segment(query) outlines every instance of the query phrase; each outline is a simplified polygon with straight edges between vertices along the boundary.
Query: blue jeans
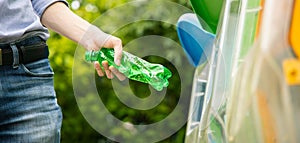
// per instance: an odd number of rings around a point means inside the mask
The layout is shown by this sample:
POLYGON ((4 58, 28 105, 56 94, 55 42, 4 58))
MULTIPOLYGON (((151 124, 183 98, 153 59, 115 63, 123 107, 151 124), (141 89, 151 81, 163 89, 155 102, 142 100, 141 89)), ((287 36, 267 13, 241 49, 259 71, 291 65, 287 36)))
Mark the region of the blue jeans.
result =
POLYGON ((53 84, 53 72, 50 66, 48 59, 44 59, 26 64, 20 64, 16 67, 10 66, 0 66, 0 143, 60 143, 60 131, 62 119, 62 115, 61 110, 57 102, 53 84))

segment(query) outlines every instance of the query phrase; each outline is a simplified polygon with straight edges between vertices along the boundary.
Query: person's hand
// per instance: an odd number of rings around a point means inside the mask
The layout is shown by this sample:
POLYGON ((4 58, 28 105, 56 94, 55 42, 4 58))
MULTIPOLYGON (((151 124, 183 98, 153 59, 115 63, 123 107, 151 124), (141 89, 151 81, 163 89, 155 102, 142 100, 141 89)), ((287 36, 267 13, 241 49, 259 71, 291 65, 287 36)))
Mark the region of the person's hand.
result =
MULTIPOLYGON (((77 42, 84 47, 89 51, 94 50, 99 50, 103 47, 110 48, 114 48, 115 53, 114 57, 115 57, 114 61, 118 66, 120 64, 120 60, 122 56, 122 41, 118 38, 103 32, 100 29, 81 18, 72 12, 64 3, 60 2, 56 2, 47 8, 41 17, 42 24, 58 33, 63 35, 76 42, 77 42)), ((104 73, 106 73, 107 77, 111 79, 116 75, 120 80, 124 80, 126 77, 113 67, 109 67, 107 63, 105 62, 100 64, 102 64, 104 68, 104 71, 101 70, 99 63, 95 63, 95 67, 99 76, 104 76, 104 73)))
MULTIPOLYGON (((114 36, 107 34, 103 32, 95 26, 91 26, 87 31, 84 36, 80 41, 79 43, 85 47, 88 51, 94 50, 96 51, 101 49, 102 47, 109 48, 114 48, 115 55, 114 56, 114 61, 116 65, 120 65, 120 61, 122 57, 122 40, 114 36)), ((121 81, 125 80, 125 76, 112 66, 109 66, 107 61, 103 61, 102 63, 94 62, 94 66, 99 76, 101 76, 101 77, 105 75, 110 79, 114 78, 115 75, 121 81), (101 64, 102 64, 104 71, 102 69, 100 65, 101 64)))

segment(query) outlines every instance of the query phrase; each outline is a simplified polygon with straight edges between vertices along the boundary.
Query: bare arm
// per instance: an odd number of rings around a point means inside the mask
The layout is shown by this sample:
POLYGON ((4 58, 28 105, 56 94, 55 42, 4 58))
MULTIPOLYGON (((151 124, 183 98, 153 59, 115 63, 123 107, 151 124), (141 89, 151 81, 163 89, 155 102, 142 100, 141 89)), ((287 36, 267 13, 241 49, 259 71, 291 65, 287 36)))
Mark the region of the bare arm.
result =
MULTIPOLYGON (((42 24, 56 32, 78 43, 83 46, 88 50, 98 50, 102 47, 110 48, 114 48, 115 52, 115 63, 119 66, 122 53, 122 41, 118 38, 103 32, 99 29, 75 14, 62 2, 56 2, 47 8, 43 14, 41 18, 42 24)), ((102 63, 104 67, 106 74, 108 78, 113 78, 111 71, 119 77, 119 73, 115 73, 116 70, 108 67, 107 63, 102 63)), ((94 65, 100 76, 104 76, 98 63, 94 65)))
MULTIPOLYGON (((57 2, 47 8, 41 18, 42 24, 58 33, 63 35, 76 42, 80 42, 80 41, 82 37, 91 25, 86 21, 82 19, 71 11, 69 9, 64 3, 60 2, 57 2)), ((82 44, 84 43, 79 43, 82 44)))

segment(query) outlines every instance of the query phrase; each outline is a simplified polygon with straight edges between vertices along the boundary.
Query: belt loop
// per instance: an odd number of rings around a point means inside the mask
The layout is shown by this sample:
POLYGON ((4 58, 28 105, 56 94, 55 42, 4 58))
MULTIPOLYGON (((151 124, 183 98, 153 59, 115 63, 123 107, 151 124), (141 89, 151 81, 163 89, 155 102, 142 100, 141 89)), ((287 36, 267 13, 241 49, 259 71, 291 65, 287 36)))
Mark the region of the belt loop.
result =
POLYGON ((19 53, 16 45, 14 44, 16 43, 11 43, 10 46, 13 52, 13 68, 18 68, 20 62, 19 61, 19 53))
POLYGON ((2 62, 2 49, 0 47, 0 67, 3 63, 2 62))

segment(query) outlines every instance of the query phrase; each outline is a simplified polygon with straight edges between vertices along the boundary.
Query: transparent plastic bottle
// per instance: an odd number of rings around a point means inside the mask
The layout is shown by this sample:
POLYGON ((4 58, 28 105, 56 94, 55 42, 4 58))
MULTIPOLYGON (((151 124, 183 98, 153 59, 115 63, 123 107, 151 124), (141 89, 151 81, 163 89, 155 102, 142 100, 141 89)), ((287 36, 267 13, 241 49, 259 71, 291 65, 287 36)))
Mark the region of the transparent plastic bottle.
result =
POLYGON ((236 82, 231 94, 230 98, 235 100, 231 105, 232 107, 227 119, 229 126, 229 142, 236 143, 248 141, 249 142, 276 142, 280 143, 293 142, 299 142, 299 130, 297 131, 299 127, 299 115, 299 93, 294 93, 290 91, 290 86, 286 83, 285 79, 283 63, 288 59, 293 59, 294 57, 288 41, 292 9, 293 9, 295 0, 265 0, 263 15, 258 39, 246 57, 244 62, 241 66, 237 73, 236 82))
POLYGON ((123 74, 130 79, 150 84, 153 88, 159 91, 161 91, 163 88, 168 86, 169 84, 168 80, 172 75, 171 71, 165 67, 163 65, 150 63, 140 58, 125 51, 123 51, 123 53, 120 66, 116 65, 114 62, 114 49, 102 48, 101 50, 97 51, 87 51, 85 55, 85 59, 90 62, 97 61, 102 64, 102 61, 107 61, 109 65, 111 65, 118 69, 123 74))

